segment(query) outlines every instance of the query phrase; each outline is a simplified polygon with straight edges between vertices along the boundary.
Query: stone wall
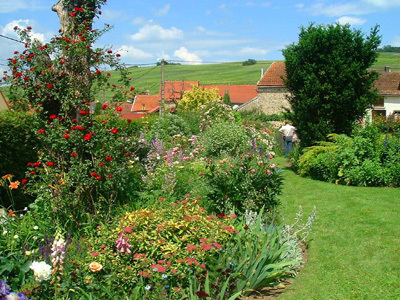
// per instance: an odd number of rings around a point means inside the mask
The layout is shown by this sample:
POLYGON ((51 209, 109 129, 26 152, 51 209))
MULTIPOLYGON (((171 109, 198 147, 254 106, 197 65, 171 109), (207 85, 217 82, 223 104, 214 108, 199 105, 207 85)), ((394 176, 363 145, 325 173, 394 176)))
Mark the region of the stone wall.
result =
POLYGON ((289 93, 285 87, 258 87, 258 96, 250 101, 242 105, 237 109, 240 111, 261 111, 268 115, 275 114, 279 114, 283 112, 285 108, 290 108, 290 105, 286 97, 289 93))

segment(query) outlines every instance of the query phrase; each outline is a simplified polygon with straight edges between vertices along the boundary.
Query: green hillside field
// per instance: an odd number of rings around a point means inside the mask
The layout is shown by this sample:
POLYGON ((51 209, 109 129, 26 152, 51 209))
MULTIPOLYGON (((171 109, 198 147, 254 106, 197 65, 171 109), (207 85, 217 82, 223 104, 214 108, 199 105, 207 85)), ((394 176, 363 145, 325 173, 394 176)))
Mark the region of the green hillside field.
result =
MULTIPOLYGON (((243 66, 241 62, 235 62, 216 64, 188 65, 174 65, 170 64, 165 66, 165 81, 199 81, 200 84, 230 84, 234 85, 243 84, 256 84, 261 76, 261 69, 267 70, 273 61, 258 61, 255 65, 243 66)), ((132 87, 133 85, 138 92, 143 92, 148 90, 151 94, 158 94, 161 82, 161 66, 150 66, 146 67, 132 67, 128 68, 130 74, 132 87)), ((382 70, 386 66, 390 66, 392 71, 400 71, 400 53, 386 52, 381 52, 376 63, 374 64, 373 68, 382 70)), ((112 101, 112 97, 113 93, 105 91, 104 95, 102 91, 98 91, 98 99, 101 101, 112 101)), ((110 83, 119 85, 117 72, 112 72, 110 83)))

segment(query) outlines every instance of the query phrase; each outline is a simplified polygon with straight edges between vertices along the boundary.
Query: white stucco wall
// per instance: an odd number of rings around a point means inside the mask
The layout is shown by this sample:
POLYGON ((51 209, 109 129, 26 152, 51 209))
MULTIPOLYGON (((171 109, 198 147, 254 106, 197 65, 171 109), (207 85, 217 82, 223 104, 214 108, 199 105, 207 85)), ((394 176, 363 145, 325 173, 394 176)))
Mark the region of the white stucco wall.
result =
POLYGON ((386 116, 388 116, 394 112, 395 111, 396 111, 400 112, 400 96, 385 96, 384 101, 384 108, 386 111, 386 116))

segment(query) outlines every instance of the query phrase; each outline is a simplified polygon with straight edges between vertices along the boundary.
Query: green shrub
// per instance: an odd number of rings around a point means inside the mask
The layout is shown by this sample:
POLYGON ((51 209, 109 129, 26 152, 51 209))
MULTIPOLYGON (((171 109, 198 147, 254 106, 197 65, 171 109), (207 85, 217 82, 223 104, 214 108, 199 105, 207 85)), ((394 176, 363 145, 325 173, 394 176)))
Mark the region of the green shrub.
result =
POLYGON ((243 62, 242 65, 245 66, 253 65, 257 63, 257 61, 253 59, 248 59, 248 60, 243 62))
MULTIPOLYGON (((115 274, 117 283, 122 290, 128 291, 136 286, 141 286, 145 294, 158 300, 162 293, 176 296, 171 299, 178 299, 179 289, 187 289, 189 285, 189 277, 196 276, 209 269, 213 266, 219 253, 228 248, 227 241, 238 231, 232 226, 235 216, 217 218, 207 214, 206 210, 198 205, 198 200, 187 198, 185 200, 173 203, 165 201, 162 197, 156 207, 127 212, 124 217, 120 218, 116 227, 110 228, 102 227, 90 241, 91 245, 87 258, 87 265, 91 262, 97 262, 101 264, 105 272, 115 274), (146 285, 151 287, 145 292, 146 285), (170 287, 165 289, 166 284, 170 287)), ((104 277, 95 273, 90 277, 100 285, 104 277)))
POLYGON ((245 154, 239 157, 227 157, 223 159, 210 161, 208 166, 209 170, 206 174, 211 188, 211 192, 208 196, 207 208, 215 211, 219 213, 226 213, 233 211, 242 216, 246 210, 258 211, 264 206, 266 211, 270 211, 279 204, 278 196, 281 192, 282 180, 279 170, 275 165, 270 163, 268 157, 262 156, 256 153, 245 154))
POLYGON ((331 135, 333 142, 321 142, 316 146, 305 148, 302 155, 298 160, 298 172, 303 176, 310 176, 322 180, 339 184, 343 184, 361 186, 399 186, 399 172, 396 167, 399 165, 400 157, 400 141, 398 137, 392 134, 384 136, 380 132, 379 127, 373 125, 369 125, 364 128, 358 128, 352 132, 354 136, 350 137, 343 135, 331 135))
POLYGON ((250 148, 249 145, 250 139, 247 135, 245 130, 239 125, 232 122, 223 121, 219 121, 208 128, 205 131, 200 137, 200 142, 204 148, 205 152, 204 155, 209 156, 218 157, 224 154, 231 155, 235 156, 245 152, 250 148))
MULTIPOLYGON (((27 169, 27 163, 36 159, 38 150, 38 140, 32 132, 33 117, 31 114, 19 112, 1 112, 0 117, 0 177, 12 173, 14 181, 20 181, 25 177, 25 173, 27 169)), ((19 190, 13 191, 13 200, 8 196, 7 189, 8 188, 0 186, 0 205, 7 207, 12 204, 14 204, 14 209, 21 209, 29 204, 32 200, 19 190)))
POLYGON ((186 136, 190 134, 190 130, 188 125, 183 118, 176 114, 166 113, 158 118, 151 126, 149 130, 149 134, 148 135, 150 139, 157 138, 162 140, 167 143, 172 139, 174 135, 181 134, 186 136))

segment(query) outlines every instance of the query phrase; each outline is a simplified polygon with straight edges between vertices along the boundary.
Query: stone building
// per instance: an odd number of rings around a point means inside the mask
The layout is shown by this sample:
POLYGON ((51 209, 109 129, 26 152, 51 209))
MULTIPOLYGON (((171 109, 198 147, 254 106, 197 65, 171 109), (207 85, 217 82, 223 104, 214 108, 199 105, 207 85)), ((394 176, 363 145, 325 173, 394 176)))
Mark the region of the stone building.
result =
POLYGON ((286 98, 289 93, 284 83, 283 79, 286 75, 285 66, 285 62, 273 62, 264 74, 257 84, 257 90, 258 94, 257 97, 246 103, 245 103, 238 108, 239 111, 261 111, 268 115, 275 114, 279 114, 283 112, 286 108, 290 108, 290 104, 286 98))

